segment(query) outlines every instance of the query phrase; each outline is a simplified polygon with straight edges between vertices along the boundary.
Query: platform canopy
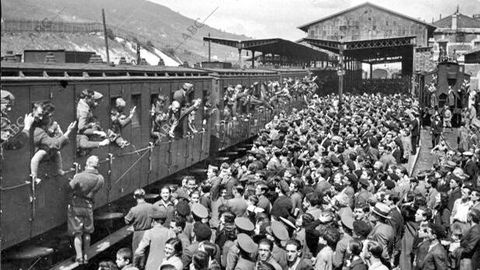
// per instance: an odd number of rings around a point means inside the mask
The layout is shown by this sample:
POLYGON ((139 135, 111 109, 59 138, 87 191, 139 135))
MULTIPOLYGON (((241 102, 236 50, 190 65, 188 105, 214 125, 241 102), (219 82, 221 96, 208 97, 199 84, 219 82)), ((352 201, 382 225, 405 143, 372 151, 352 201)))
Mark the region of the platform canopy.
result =
POLYGON ((375 64, 389 62, 399 62, 406 58, 411 58, 413 53, 413 48, 415 45, 415 36, 404 36, 406 37, 401 37, 377 39, 365 40, 349 41, 345 42, 307 38, 301 40, 319 48, 339 54, 340 46, 343 45, 344 52, 343 53, 345 57, 349 57, 355 60, 371 64, 375 64))
POLYGON ((305 61, 327 61, 329 56, 325 53, 320 51, 298 43, 283 39, 278 38, 268 39, 237 40, 224 39, 208 37, 204 37, 203 40, 223 45, 237 48, 239 51, 244 50, 263 53, 264 55, 271 54, 285 56, 291 59, 305 61))

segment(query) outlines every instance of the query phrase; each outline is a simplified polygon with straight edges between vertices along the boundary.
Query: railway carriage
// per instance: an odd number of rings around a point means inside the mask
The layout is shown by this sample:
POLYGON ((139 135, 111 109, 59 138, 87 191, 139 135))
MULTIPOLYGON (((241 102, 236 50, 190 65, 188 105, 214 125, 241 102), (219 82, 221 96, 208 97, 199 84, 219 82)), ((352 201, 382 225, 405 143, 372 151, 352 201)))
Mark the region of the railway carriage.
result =
MULTIPOLYGON (((96 209, 109 204, 141 187, 157 182, 200 161, 206 160, 217 152, 252 137, 274 115, 263 110, 252 110, 250 118, 237 124, 231 123, 235 130, 228 131, 224 128, 230 124, 225 122, 220 115, 213 114, 205 122, 204 110, 198 110, 194 123, 200 132, 174 140, 166 140, 154 145, 150 136, 151 124, 150 110, 153 99, 158 95, 167 96, 171 102, 174 92, 187 82, 194 84, 194 90, 190 98, 208 100, 212 104, 218 104, 221 109, 225 87, 229 85, 241 84, 249 86, 255 82, 278 80, 288 77, 299 78, 308 75, 306 70, 271 71, 267 70, 205 70, 175 67, 129 66, 110 66, 102 65, 14 63, 2 62, 1 77, 2 89, 6 89, 15 95, 15 103, 8 117, 14 123, 21 123, 24 115, 31 111, 32 103, 50 100, 55 104, 56 108, 53 118, 64 130, 76 117, 76 106, 81 92, 86 88, 100 92, 104 96, 94 113, 103 128, 108 129, 111 123, 110 114, 111 106, 117 97, 122 97, 126 102, 128 110, 136 105, 136 111, 131 123, 122 130, 122 136, 131 143, 129 147, 121 148, 113 144, 92 150, 89 155, 94 154, 99 156, 101 163, 99 170, 106 180, 105 186, 96 197, 96 209)), ((1 207, 2 251, 62 225, 66 222, 66 208, 68 197, 68 178, 72 178, 74 171, 64 176, 55 175, 53 162, 47 159, 40 164, 38 177, 42 180, 38 183, 30 180, 30 160, 34 153, 33 142, 19 149, 3 151, 1 166, 1 207)), ((61 150, 64 168, 77 164, 77 170, 85 163, 86 155, 78 155, 75 135, 71 134, 70 143, 61 150)), ((297 102, 293 106, 301 106, 301 102, 297 102)))

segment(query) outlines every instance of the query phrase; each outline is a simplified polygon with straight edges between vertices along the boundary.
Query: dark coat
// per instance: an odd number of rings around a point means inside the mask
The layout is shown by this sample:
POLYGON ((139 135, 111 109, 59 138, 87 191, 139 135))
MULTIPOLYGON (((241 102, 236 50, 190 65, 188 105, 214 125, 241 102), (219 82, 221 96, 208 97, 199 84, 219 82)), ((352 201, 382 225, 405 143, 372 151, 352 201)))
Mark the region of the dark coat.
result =
POLYGON ((461 259, 467 258, 471 259, 471 263, 472 267, 471 269, 478 269, 480 266, 480 224, 476 224, 467 231, 467 232, 462 238, 460 244, 459 253, 461 259))
POLYGON ((426 255, 423 261, 420 265, 417 265, 418 268, 424 270, 444 270, 449 269, 449 264, 447 251, 445 249, 439 242, 438 244, 431 248, 431 249, 426 255))
POLYGON ((355 259, 357 260, 352 261, 351 265, 347 268, 350 270, 367 270, 368 268, 366 264, 360 259, 355 259))
POLYGON ((404 226, 404 220, 402 215, 398 209, 399 208, 394 208, 390 211, 389 215, 390 217, 389 222, 393 229, 395 233, 394 242, 394 249, 399 250, 401 249, 401 240, 403 236, 404 226))
POLYGON ((416 118, 412 120, 411 120, 410 124, 411 128, 411 135, 412 137, 416 137, 420 136, 420 132, 419 123, 417 119, 416 118))
POLYGON ((306 259, 300 259, 300 261, 297 266, 295 270, 313 270, 313 267, 311 261, 310 261, 306 259))

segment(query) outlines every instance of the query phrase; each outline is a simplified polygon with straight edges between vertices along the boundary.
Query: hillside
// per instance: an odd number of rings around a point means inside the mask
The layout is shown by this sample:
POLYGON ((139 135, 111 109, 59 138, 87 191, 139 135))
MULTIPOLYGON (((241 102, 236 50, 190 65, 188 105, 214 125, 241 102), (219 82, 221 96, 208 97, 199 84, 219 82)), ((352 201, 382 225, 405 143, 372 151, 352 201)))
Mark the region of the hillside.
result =
MULTIPOLYGON (((100 0, 96 1, 86 0, 80 0, 76 1, 70 0, 2 0, 2 19, 27 19, 53 21, 82 22, 101 22, 101 8, 105 9, 108 25, 119 27, 147 38, 157 48, 168 54, 177 56, 184 61, 195 62, 207 59, 207 45, 201 39, 209 33, 213 36, 232 39, 245 39, 249 37, 228 33, 205 25, 200 28, 194 28, 198 31, 192 34, 189 30, 195 23, 194 19, 188 18, 161 5, 144 0, 100 0)), ((212 55, 221 60, 237 60, 237 49, 218 45, 212 45, 212 55)), ((2 33, 2 52, 8 49, 3 46, 4 33, 2 33)), ((51 43, 58 48, 59 44, 51 43)), ((31 45, 36 47, 36 42, 31 45)), ((50 41, 55 42, 55 39, 50 41)))

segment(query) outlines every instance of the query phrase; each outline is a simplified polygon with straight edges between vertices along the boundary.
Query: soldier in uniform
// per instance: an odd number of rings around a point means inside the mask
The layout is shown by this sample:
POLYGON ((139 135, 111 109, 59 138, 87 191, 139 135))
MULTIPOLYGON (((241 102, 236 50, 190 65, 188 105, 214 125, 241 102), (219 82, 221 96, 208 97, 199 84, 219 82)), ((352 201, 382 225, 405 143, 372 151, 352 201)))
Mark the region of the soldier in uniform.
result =
POLYGON ((23 129, 19 123, 12 123, 8 117, 8 113, 12 108, 14 104, 15 98, 13 94, 6 90, 1 89, 1 94, 1 127, 0 146, 1 144, 0 153, 3 149, 8 150, 13 150, 18 149, 22 147, 28 142, 29 135, 29 131, 34 121, 34 118, 32 114, 26 114, 23 120, 23 129))
POLYGON ((182 111, 181 102, 174 100, 171 104, 168 117, 171 124, 169 132, 169 136, 172 138, 183 138, 183 121, 190 113, 199 108, 201 101, 200 99, 195 100, 193 105, 183 110, 182 111))
MULTIPOLYGON (((145 191, 142 189, 136 189, 133 196, 136 201, 137 201, 137 205, 131 208, 128 213, 125 217, 125 223, 133 226, 134 231, 132 241, 132 250, 136 250, 145 232, 151 228, 152 223, 152 219, 149 214, 153 211, 153 205, 145 201, 145 191)), ((145 258, 143 255, 139 260, 139 268, 143 269, 145 262, 145 258)))
POLYGON ((167 132, 168 134, 169 129, 163 127, 166 125, 168 116, 166 112, 166 98, 160 94, 158 97, 156 97, 151 109, 152 124, 151 131, 151 136, 154 140, 156 144, 161 143, 162 139, 167 137, 167 132))
POLYGON ((110 140, 106 138, 107 136, 95 119, 93 115, 93 111, 103 96, 103 95, 98 92, 88 89, 84 89, 81 94, 80 99, 77 105, 77 112, 76 110, 78 125, 77 144, 79 148, 85 149, 96 148, 110 144, 110 140), (92 140, 94 136, 98 136, 105 139, 101 141, 94 141, 92 140))
POLYGON ((111 129, 108 130, 108 135, 111 142, 115 142, 120 148, 123 148, 131 144, 121 136, 121 130, 130 123, 133 117, 136 108, 135 106, 130 110, 130 114, 127 116, 122 113, 127 103, 121 98, 117 98, 115 101, 115 107, 111 111, 111 129))
POLYGON ((73 179, 69 184, 73 192, 67 211, 68 219, 68 227, 69 231, 74 237, 74 246, 76 253, 76 261, 80 264, 87 264, 86 252, 90 245, 90 236, 94 230, 93 214, 94 196, 104 185, 104 180, 103 176, 99 174, 98 169, 99 160, 97 156, 92 155, 87 159, 85 169, 84 171, 75 175, 73 179))
POLYGON ((246 234, 242 233, 241 233, 237 235, 238 246, 239 248, 239 258, 235 267, 236 270, 251 270, 255 269, 255 264, 250 258, 250 254, 258 252, 257 251, 257 246, 251 238, 251 237, 246 234))
POLYGON ((51 157, 55 162, 56 170, 59 175, 64 175, 62 157, 60 151, 68 142, 69 135, 76 125, 76 121, 71 123, 64 134, 57 122, 52 119, 55 108, 53 104, 49 101, 41 103, 36 103, 33 115, 38 117, 34 123, 33 134, 33 141, 36 151, 30 162, 31 176, 33 180, 37 181, 38 169, 40 162, 45 158, 51 157))
POLYGON ((189 95, 193 90, 193 84, 189 83, 184 83, 181 89, 178 90, 174 92, 173 99, 174 101, 178 101, 179 102, 181 107, 183 107, 188 106, 186 105, 190 103, 189 96, 189 95))

